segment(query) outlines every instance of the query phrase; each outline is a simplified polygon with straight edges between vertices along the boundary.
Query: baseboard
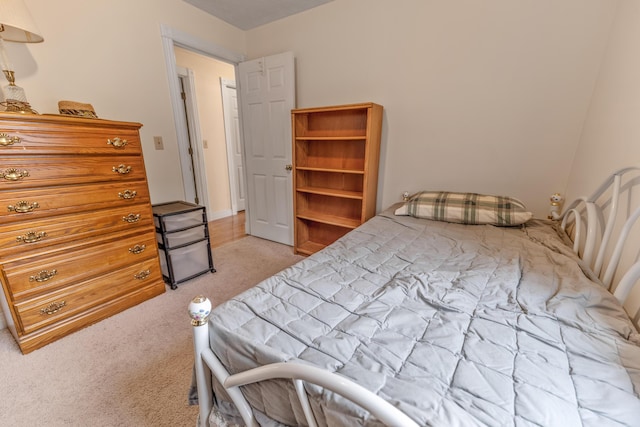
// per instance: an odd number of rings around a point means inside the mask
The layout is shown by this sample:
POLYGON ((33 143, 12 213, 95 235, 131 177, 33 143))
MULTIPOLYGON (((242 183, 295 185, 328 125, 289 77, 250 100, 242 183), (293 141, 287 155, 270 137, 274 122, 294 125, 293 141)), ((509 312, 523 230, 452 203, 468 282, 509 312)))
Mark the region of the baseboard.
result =
POLYGON ((207 212, 207 220, 211 221, 234 215, 231 209, 226 210, 213 212, 207 212))

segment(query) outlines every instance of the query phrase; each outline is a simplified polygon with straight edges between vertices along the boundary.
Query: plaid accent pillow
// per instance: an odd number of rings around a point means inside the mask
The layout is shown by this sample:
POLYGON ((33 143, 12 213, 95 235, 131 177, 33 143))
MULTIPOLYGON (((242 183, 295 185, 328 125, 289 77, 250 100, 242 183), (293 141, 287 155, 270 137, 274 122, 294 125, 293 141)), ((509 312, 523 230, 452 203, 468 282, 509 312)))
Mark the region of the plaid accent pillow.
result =
POLYGON ((439 191, 422 191, 412 196, 410 200, 395 211, 395 215, 408 215, 419 218, 466 224, 489 224, 499 226, 513 226, 523 224, 532 217, 532 213, 527 210, 522 202, 514 198, 502 196, 483 195, 475 193, 462 193, 439 191))

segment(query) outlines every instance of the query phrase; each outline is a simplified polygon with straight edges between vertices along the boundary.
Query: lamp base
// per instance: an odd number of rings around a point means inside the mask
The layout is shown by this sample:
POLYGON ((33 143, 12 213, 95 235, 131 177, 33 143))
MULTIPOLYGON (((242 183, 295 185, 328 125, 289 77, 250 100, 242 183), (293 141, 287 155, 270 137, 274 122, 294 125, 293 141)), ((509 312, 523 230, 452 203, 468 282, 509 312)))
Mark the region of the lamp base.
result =
POLYGON ((36 110, 33 110, 27 100, 25 92, 23 88, 15 85, 13 78, 13 72, 4 70, 3 71, 10 83, 2 88, 2 94, 5 102, 0 102, 0 105, 4 106, 6 112, 15 112, 25 114, 37 114, 36 110))
POLYGON ((32 109, 29 103, 24 101, 19 101, 11 99, 8 99, 0 103, 1 106, 5 107, 5 112, 11 112, 25 114, 38 114, 38 112, 32 109))
MULTIPOLYGON (((34 110, 33 110, 27 101, 26 95, 24 89, 16 85, 15 84, 15 74, 13 70, 8 69, 8 61, 4 60, 5 51, 4 50, 4 44, 1 34, 0 37, 0 56, 4 62, 2 65, 2 72, 5 76, 9 84, 3 87, 2 88, 2 98, 5 102, 0 102, 0 105, 5 106, 5 111, 26 114, 39 114, 34 110)), ((5 31, 3 27, 0 32, 5 31)))

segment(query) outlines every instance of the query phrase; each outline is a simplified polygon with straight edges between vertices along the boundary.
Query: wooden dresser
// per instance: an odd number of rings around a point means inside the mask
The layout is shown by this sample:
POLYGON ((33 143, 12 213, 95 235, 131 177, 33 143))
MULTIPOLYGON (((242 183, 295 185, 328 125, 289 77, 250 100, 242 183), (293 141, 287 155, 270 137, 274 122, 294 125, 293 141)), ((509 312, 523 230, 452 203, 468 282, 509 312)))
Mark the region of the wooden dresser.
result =
POLYGON ((23 353, 27 353, 82 328, 164 292, 165 288, 160 269, 154 224, 139 134, 141 124, 51 115, 27 115, 0 113, 0 278, 3 290, 0 301, 7 322, 23 353))

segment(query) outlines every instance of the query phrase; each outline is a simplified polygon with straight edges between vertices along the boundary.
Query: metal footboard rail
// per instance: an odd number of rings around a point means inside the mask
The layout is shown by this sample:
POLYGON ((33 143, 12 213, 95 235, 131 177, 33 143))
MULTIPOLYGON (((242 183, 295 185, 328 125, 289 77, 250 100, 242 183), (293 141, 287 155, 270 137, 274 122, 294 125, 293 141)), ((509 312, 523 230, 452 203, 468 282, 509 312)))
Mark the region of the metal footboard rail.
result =
POLYGON ((314 366, 300 363, 274 363, 231 375, 215 355, 209 345, 208 319, 211 309, 211 302, 203 296, 197 296, 189 306, 189 313, 192 319, 194 339, 195 366, 199 405, 199 426, 208 427, 208 418, 213 406, 213 399, 211 385, 211 373, 219 381, 235 404, 243 420, 248 427, 259 427, 258 423, 249 404, 241 391, 241 386, 271 379, 287 379, 292 380, 307 423, 311 427, 317 426, 304 385, 305 381, 336 393, 367 410, 385 425, 392 427, 418 427, 417 423, 393 405, 369 390, 345 377, 314 366))

